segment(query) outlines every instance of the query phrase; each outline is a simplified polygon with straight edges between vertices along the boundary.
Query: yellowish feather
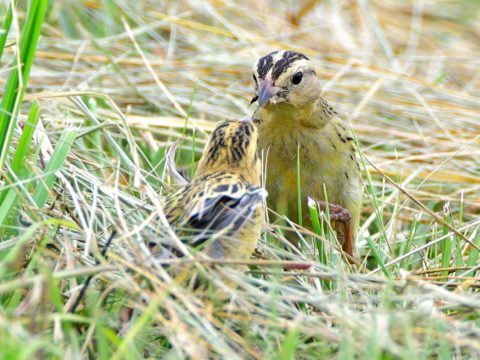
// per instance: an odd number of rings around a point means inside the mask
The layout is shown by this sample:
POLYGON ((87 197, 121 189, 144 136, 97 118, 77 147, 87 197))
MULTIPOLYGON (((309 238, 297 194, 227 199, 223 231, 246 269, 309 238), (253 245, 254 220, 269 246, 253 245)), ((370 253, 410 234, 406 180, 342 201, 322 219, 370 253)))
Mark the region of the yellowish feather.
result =
POLYGON ((262 220, 262 206, 265 193, 260 186, 260 163, 256 153, 257 141, 257 130, 251 122, 243 121, 226 121, 217 125, 204 151, 196 173, 191 182, 166 197, 163 202, 166 217, 184 243, 212 258, 245 260, 249 258, 255 249, 261 230, 262 220))
MULTIPOLYGON (((340 235, 345 238, 345 234, 352 234, 345 229, 353 229, 353 236, 358 231, 362 198, 362 183, 355 151, 355 144, 349 127, 321 95, 321 88, 314 67, 304 55, 291 51, 278 51, 269 54, 258 60, 254 66, 255 94, 253 101, 258 101, 259 105, 253 117, 259 132, 259 149, 265 153, 267 162, 266 187, 269 193, 268 204, 279 213, 287 215, 292 221, 299 222, 297 171, 297 164, 300 164, 301 197, 303 224, 308 224, 308 196, 317 200, 325 200, 324 191, 325 187, 329 203, 339 205, 351 214, 351 224, 347 227, 336 227, 340 235)), ((353 242, 349 241, 345 251, 353 253, 353 242)))

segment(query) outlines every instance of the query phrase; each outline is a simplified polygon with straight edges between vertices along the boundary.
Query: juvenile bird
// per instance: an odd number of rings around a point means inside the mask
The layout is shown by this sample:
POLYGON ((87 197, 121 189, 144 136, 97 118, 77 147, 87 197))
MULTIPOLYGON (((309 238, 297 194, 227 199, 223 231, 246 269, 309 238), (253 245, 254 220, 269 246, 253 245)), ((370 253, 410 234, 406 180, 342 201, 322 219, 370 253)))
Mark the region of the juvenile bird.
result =
POLYGON ((216 126, 203 153, 194 177, 191 182, 166 197, 163 203, 166 217, 182 241, 212 258, 247 260, 255 249, 260 235, 263 218, 262 204, 266 193, 260 186, 260 161, 257 155, 257 129, 251 121, 223 121, 216 126))
POLYGON ((321 95, 321 86, 313 65, 305 55, 296 52, 283 50, 273 52, 259 59, 253 67, 253 77, 255 84, 255 94, 251 103, 259 102, 253 118, 257 125, 259 134, 259 150, 263 150, 266 155, 267 172, 266 177, 266 188, 269 194, 268 203, 271 208, 297 222, 299 221, 297 175, 297 168, 299 163, 302 212, 302 220, 304 225, 309 223, 307 201, 308 197, 315 199, 325 208, 324 185, 327 194, 331 219, 335 221, 337 237, 344 251, 352 256, 355 250, 354 240, 359 225, 362 196, 362 185, 354 140, 347 124, 321 95))

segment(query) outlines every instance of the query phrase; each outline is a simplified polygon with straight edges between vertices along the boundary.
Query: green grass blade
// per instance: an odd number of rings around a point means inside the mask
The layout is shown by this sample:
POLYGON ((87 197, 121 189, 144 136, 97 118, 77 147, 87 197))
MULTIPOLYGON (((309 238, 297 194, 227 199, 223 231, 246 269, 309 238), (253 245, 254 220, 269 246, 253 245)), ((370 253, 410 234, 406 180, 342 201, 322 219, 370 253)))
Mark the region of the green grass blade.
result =
POLYGON ((9 190, 4 192, 5 196, 3 196, 1 200, 2 200, 0 207, 0 227, 5 224, 6 221, 11 212, 18 200, 18 196, 15 190, 16 189, 10 188, 9 190))
MULTIPOLYGON (((452 239, 451 237, 447 237, 443 240, 442 244, 442 248, 441 267, 444 268, 448 267, 451 259, 452 257, 452 239)), ((448 234, 449 230, 446 226, 442 226, 442 235, 444 235, 448 234)), ((443 276, 447 276, 448 272, 443 270, 442 275, 443 276)), ((448 217, 444 216, 445 221, 449 221, 448 217)))
POLYGON ((36 189, 34 193, 33 198, 39 208, 43 207, 47 200, 50 192, 55 182, 57 177, 55 173, 62 167, 64 162, 77 135, 77 130, 66 129, 62 135, 46 167, 44 174, 43 180, 36 189))
POLYGON ((0 36, 0 61, 1 61, 6 42, 7 38, 9 32, 13 17, 13 13, 12 11, 11 4, 10 2, 5 19, 3 28, 3 32, 0 36))
POLYGON ((300 150, 300 144, 298 144, 297 147, 297 162, 296 166, 297 188, 297 201, 298 219, 298 223, 301 227, 303 225, 302 212, 302 202, 301 175, 301 171, 300 150))
POLYGON ((389 278, 391 278, 391 274, 390 273, 386 267, 384 262, 379 252, 376 247, 376 246, 374 242, 370 236, 369 235, 366 239, 369 246, 371 250, 373 255, 381 269, 384 274, 389 278))
POLYGON ((22 236, 20 236, 14 247, 8 251, 6 255, 2 256, 2 261, 0 267, 0 278, 2 278, 7 272, 11 270, 11 265, 15 263, 21 254, 24 250, 24 245, 30 240, 31 240, 34 234, 37 230, 39 228, 44 224, 40 223, 37 223, 28 228, 22 236))
MULTIPOLYGON (((309 198, 308 206, 309 208, 309 212, 311 219, 313 232, 322 237, 322 229, 317 206, 314 200, 309 198)), ((327 258, 325 246, 322 240, 318 236, 315 241, 318 253, 318 259, 321 264, 327 265, 327 258)))
POLYGON ((296 359, 296 351, 298 346, 299 340, 300 330, 297 326, 289 330, 283 343, 279 353, 279 360, 291 360, 296 359))
POLYGON ((31 2, 20 40, 20 58, 21 64, 15 63, 15 68, 11 70, 0 105, 0 169, 4 168, 3 167, 10 144, 11 136, 16 125, 16 120, 27 84, 30 72, 35 55, 35 50, 43 21, 48 0, 39 0, 31 2), (20 75, 22 82, 20 85, 20 75))
MULTIPOLYGON (((23 131, 18 143, 11 165, 11 171, 14 175, 10 174, 7 178, 12 185, 18 179, 22 180, 25 177, 20 174, 22 170, 26 157, 27 159, 29 147, 32 137, 40 116, 38 104, 34 103, 31 108, 27 121, 25 124, 23 131)), ((15 207, 15 205, 19 202, 20 198, 18 194, 18 189, 12 188, 0 192, 0 226, 5 225, 9 215, 15 207)))
MULTIPOLYGON (((477 249, 473 248, 471 248, 468 256, 467 265, 471 267, 477 266, 479 257, 479 252, 477 249)), ((476 238, 474 242, 477 246, 480 245, 480 232, 478 232, 476 236, 476 238)))
POLYGON ((33 103, 26 123, 23 129, 22 134, 19 140, 11 165, 13 171, 18 174, 23 165, 28 153, 29 146, 40 117, 39 108, 37 103, 33 103))

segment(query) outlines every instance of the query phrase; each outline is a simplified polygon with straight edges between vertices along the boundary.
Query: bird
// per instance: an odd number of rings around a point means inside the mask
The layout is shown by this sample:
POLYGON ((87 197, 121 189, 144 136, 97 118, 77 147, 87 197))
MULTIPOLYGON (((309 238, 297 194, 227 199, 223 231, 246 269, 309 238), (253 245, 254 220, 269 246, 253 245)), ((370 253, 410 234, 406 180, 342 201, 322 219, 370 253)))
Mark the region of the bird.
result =
MULTIPOLYGON (((163 210, 167 220, 182 242, 194 252, 200 252, 210 258, 244 260, 250 258, 255 249, 260 236, 263 219, 263 204, 267 193, 261 186, 261 164, 256 150, 258 134, 255 125, 249 120, 225 120, 216 125, 204 150, 194 176, 191 181, 166 196, 162 201, 163 210)), ((173 253, 179 254, 180 249, 176 249, 173 253)))
POLYGON ((259 149, 266 158, 266 189, 269 194, 267 201, 268 206, 293 221, 311 227, 308 208, 308 198, 314 199, 325 210, 324 186, 327 194, 330 216, 337 234, 337 238, 344 252, 353 257, 356 250, 354 240, 359 227, 363 188, 354 139, 348 123, 338 114, 322 95, 320 80, 312 63, 308 57, 298 52, 286 50, 280 50, 269 53, 257 60, 253 67, 253 78, 255 85, 255 91, 251 103, 257 104, 252 118, 258 129, 259 149), (300 178, 301 219, 299 214, 297 178, 300 178))

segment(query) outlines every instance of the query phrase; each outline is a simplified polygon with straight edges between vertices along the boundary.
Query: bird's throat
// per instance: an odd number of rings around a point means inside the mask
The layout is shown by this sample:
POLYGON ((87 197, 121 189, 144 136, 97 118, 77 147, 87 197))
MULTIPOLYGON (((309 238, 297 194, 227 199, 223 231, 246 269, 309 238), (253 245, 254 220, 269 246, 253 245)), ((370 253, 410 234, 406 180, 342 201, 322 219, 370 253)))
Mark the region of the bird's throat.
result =
POLYGON ((280 126, 286 129, 292 128, 292 130, 298 129, 299 126, 305 128, 321 128, 327 124, 332 118, 318 108, 322 105, 317 102, 306 104, 300 106, 295 106, 289 103, 280 103, 273 105, 268 105, 259 109, 260 127, 278 127, 280 126))

